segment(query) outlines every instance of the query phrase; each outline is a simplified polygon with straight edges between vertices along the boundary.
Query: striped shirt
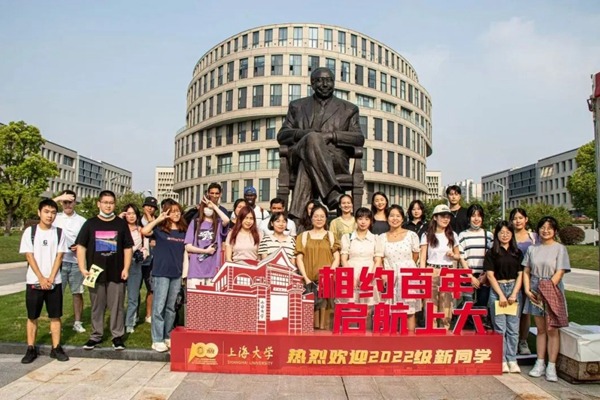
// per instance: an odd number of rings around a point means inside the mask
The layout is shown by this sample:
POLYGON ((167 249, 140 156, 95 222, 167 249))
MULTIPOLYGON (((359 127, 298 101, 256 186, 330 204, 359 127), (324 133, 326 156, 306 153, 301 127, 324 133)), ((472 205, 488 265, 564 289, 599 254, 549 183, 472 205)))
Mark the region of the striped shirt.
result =
POLYGON ((465 260, 467 264, 473 271, 473 273, 482 273, 485 256, 487 250, 492 248, 493 244, 493 233, 481 229, 474 231, 469 229, 460 233, 458 237, 458 244, 461 258, 465 260))
POLYGON ((296 242, 294 237, 290 236, 285 236, 285 241, 281 242, 274 238, 272 234, 264 235, 259 245, 258 252, 259 255, 269 255, 277 251, 282 247, 290 260, 295 259, 295 252, 296 242))

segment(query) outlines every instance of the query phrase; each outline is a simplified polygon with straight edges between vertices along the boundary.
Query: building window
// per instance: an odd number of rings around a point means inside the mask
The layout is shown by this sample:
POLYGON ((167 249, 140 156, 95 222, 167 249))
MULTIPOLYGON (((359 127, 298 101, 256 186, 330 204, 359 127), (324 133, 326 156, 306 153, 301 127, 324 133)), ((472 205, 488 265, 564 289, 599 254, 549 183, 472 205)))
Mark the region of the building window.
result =
POLYGON ((247 104, 247 88, 245 87, 241 87, 243 88, 238 88, 238 109, 245 109, 247 104))
POLYGON ((268 178, 263 178, 259 179, 259 194, 258 192, 259 201, 270 201, 271 198, 270 193, 270 179, 268 178))
POLYGON ((248 34, 244 34, 242 37, 242 49, 244 50, 248 48, 248 34))
POLYGON ((407 126, 406 131, 406 139, 405 144, 406 142, 406 147, 410 149, 410 150, 414 150, 413 149, 411 145, 411 132, 409 128, 407 126))
POLYGON ((326 50, 332 50, 333 46, 333 33, 332 29, 324 29, 324 46, 326 50))
POLYGON ((411 177, 410 162, 411 158, 407 156, 406 158, 405 156, 405 173, 407 178, 410 178, 411 177))
POLYGON ((371 88, 375 89, 376 87, 376 71, 372 69, 368 69, 368 87, 371 88))
POLYGON ((395 134, 394 129, 395 123, 392 121, 387 120, 387 141, 390 143, 394 143, 394 138, 395 134))
POLYGON ((317 48, 318 46, 318 28, 316 27, 309 27, 309 47, 313 48, 317 48))
POLYGON ((391 93, 393 96, 397 96, 397 78, 395 77, 391 77, 391 93))
POLYGON ((402 100, 406 100, 406 82, 401 80, 400 85, 400 97, 402 100))
POLYGON ((338 51, 341 53, 346 53, 346 32, 342 31, 338 31, 338 51))
POLYGON ((281 106, 282 102, 282 85, 280 84, 275 84, 270 86, 270 106, 281 106))
POLYGON ((283 55, 272 55, 271 58, 271 75, 282 75, 283 73, 283 55))
POLYGON ((356 65, 355 68, 355 84, 359 85, 363 85, 363 78, 364 74, 363 70, 363 66, 359 65, 356 65))
POLYGON ((232 153, 226 153, 228 154, 218 155, 217 158, 217 173, 221 174, 222 173, 229 173, 231 172, 232 164, 232 153))
POLYGON ((399 176, 403 176, 404 172, 403 167, 403 156, 402 154, 398 154, 397 159, 398 157, 398 174, 399 176))
POLYGON ((217 85, 219 85, 219 86, 223 84, 223 80, 224 66, 222 65, 218 67, 218 74, 217 81, 217 85))
POLYGON ((395 173, 395 156, 393 151, 387 151, 387 157, 388 159, 387 168, 388 166, 387 171, 388 173, 393 174, 395 173))
POLYGON ((283 28, 279 28, 279 38, 278 42, 279 46, 286 46, 287 44, 287 27, 281 27, 283 28))
POLYGON ((267 118, 266 121, 266 139, 269 140, 275 139, 276 129, 276 123, 275 118, 267 118))
POLYGON ((351 55, 353 56, 357 56, 357 35, 353 34, 351 34, 351 55))
POLYGON ((387 74, 383 73, 380 73, 380 91, 386 93, 387 93, 387 74))
POLYGON ((328 68, 331 72, 333 77, 337 76, 336 75, 335 71, 336 65, 336 60, 331 58, 326 58, 326 68, 328 68))
POLYGON ((257 48, 259 45, 259 31, 256 31, 252 33, 252 46, 253 48, 257 48))
POLYGON ((215 76, 215 70, 211 70, 213 71, 210 71, 210 89, 212 89, 216 86, 214 84, 215 76))
POLYGON ((246 171, 258 170, 260 157, 260 150, 253 150, 251 151, 247 151, 239 152, 239 172, 246 171))
POLYGON ((279 148, 274 148, 276 149, 268 149, 267 152, 267 169, 278 169, 280 165, 279 152, 279 148))
POLYGON ((222 93, 219 93, 216 98, 216 115, 217 115, 221 114, 222 110, 222 93))
POLYGON ((233 180, 235 181, 231 181, 231 199, 238 199, 239 197, 239 181, 237 180, 233 180))
MULTIPOLYGON (((361 130, 362 133, 365 138, 368 138, 368 117, 366 116, 360 116, 359 118, 359 122, 361 130)), ((365 155, 366 157, 366 152, 365 155)))
POLYGON ((303 28, 301 27, 294 27, 293 30, 293 45, 296 47, 300 47, 302 46, 303 32, 303 28))
POLYGON ((239 79, 242 79, 247 78, 248 74, 248 59, 246 58, 242 58, 244 59, 240 59, 239 70, 239 79))
POLYGON ((260 120, 253 120, 252 122, 251 141, 254 142, 258 141, 260 138, 260 127, 261 125, 260 120))
POLYGON ((307 85, 307 96, 313 96, 314 92, 314 91, 311 85, 309 85, 311 84, 307 85))
POLYGON ((254 76, 256 77, 260 76, 264 76, 265 58, 264 56, 258 56, 254 58, 254 76))
POLYGON ((341 81, 344 82, 350 82, 349 73, 350 75, 350 63, 342 61, 341 72, 341 81))
POLYGON ((206 156, 205 161, 205 172, 206 176, 211 175, 211 164, 212 156, 206 156))
POLYGON ((227 125, 226 138, 226 144, 229 145, 233 144, 233 133, 234 127, 233 129, 233 124, 229 124, 227 125))
POLYGON ((374 126, 375 136, 375 140, 381 141, 383 140, 382 123, 382 119, 378 118, 374 118, 374 126))
POLYGON ((295 76, 300 76, 301 74, 302 55, 290 55, 290 75, 295 76))
POLYGON ((347 91, 336 89, 334 91, 334 95, 338 98, 345 100, 348 100, 349 96, 349 92, 347 91))
POLYGON ((214 114, 214 107, 213 109, 214 103, 214 97, 210 97, 209 100, 209 117, 212 117, 214 114))
POLYGON ((245 143, 246 141, 246 122, 242 122, 238 123, 238 129, 237 142, 240 143, 245 143))
POLYGON ((301 97, 301 85, 299 84, 290 84, 288 87, 288 103, 301 97))
POLYGON ((374 104, 375 100, 373 97, 357 94, 357 102, 359 106, 361 106, 369 108, 374 108, 374 104))
POLYGON ((308 59, 308 71, 309 75, 310 75, 312 71, 316 70, 319 66, 320 61, 320 57, 318 56, 310 56, 309 54, 308 59))
POLYGON ((225 107, 226 111, 232 111, 233 107, 233 90, 229 90, 226 92, 225 99, 225 107))
POLYGON ((257 86, 253 86, 253 95, 252 106, 255 107, 262 107, 263 105, 263 94, 264 86, 262 85, 255 85, 257 86))
POLYGON ((393 112, 395 108, 395 105, 386 101, 382 100, 381 103, 381 110, 387 112, 393 112))
POLYGON ((362 58, 366 58, 367 54, 367 41, 365 38, 361 38, 361 54, 362 58))
POLYGON ((373 163, 374 169, 373 167, 374 172, 382 172, 382 150, 378 149, 374 149, 374 156, 373 163))
POLYGON ((267 47, 271 46, 273 41, 273 30, 271 29, 266 29, 264 33, 264 46, 267 47))
POLYGON ((227 82, 229 82, 233 81, 234 77, 234 62, 232 61, 227 64, 227 82))

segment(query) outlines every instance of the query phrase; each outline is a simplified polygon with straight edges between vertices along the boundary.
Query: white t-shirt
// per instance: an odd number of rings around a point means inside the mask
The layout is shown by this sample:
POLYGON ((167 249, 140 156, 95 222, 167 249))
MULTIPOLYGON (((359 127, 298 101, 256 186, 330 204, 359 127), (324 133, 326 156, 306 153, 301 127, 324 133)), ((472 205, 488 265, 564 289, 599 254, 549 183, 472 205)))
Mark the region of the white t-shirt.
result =
MULTIPOLYGON (((284 232, 285 235, 288 235, 296 238, 297 234, 296 226, 293 220, 289 219, 287 221, 287 227, 285 231, 284 232)), ((265 219, 258 225, 259 231, 263 232, 263 236, 272 234, 274 232, 270 230, 268 228, 270 217, 265 219)))
POLYGON ((268 221, 270 217, 270 213, 266 210, 262 209, 259 205, 256 205, 253 209, 257 226, 259 228, 261 224, 263 220, 264 220, 268 221))
MULTIPOLYGON (((68 251, 64 231, 61 235, 60 243, 58 243, 57 227, 53 226, 47 230, 42 229, 38 226, 36 232, 33 245, 31 239, 31 227, 28 227, 23 233, 21 240, 19 252, 22 254, 33 253, 34 257, 43 276, 48 277, 51 273, 54 262, 58 253, 65 253, 68 251)), ((26 277, 26 284, 36 284, 40 282, 32 269, 28 266, 26 277)), ((61 274, 57 273, 53 283, 58 284, 62 283, 61 274)))
MULTIPOLYGON (((447 266, 453 266, 454 259, 447 256, 448 251, 454 250, 449 247, 449 242, 444 232, 435 234, 439 244, 435 247, 433 247, 427 243, 427 235, 425 232, 421 237, 420 246, 428 245, 427 258, 426 265, 447 266)), ((453 232, 454 242, 454 247, 458 247, 458 235, 453 232)))
POLYGON ((70 246, 74 244, 78 234, 86 219, 75 212, 70 216, 69 216, 62 212, 57 214, 56 218, 53 225, 62 229, 62 234, 65 238, 65 242, 67 250, 63 257, 63 262, 77 263, 76 253, 71 251, 70 250, 70 246))

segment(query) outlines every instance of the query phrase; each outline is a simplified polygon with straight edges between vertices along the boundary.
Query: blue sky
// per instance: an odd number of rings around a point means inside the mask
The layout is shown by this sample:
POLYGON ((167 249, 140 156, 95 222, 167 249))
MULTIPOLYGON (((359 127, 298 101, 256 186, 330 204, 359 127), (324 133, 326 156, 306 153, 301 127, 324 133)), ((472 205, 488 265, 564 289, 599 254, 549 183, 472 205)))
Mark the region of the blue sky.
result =
POLYGON ((506 168, 526 165, 544 157, 573 149, 593 139, 592 117, 585 103, 591 92, 590 74, 600 71, 600 4, 596 1, 432 1, 326 2, 309 0, 300 2, 262 1, 252 2, 162 1, 0 1, 0 122, 23 120, 40 128, 45 138, 71 148, 84 155, 132 170, 134 190, 152 189, 154 166, 173 164, 173 134, 185 124, 186 90, 196 61, 215 44, 243 30, 272 23, 307 22, 338 25, 364 33, 397 50, 411 62, 433 101, 433 155, 428 158, 428 169, 442 170, 444 184, 467 178, 479 181, 481 176, 506 168))

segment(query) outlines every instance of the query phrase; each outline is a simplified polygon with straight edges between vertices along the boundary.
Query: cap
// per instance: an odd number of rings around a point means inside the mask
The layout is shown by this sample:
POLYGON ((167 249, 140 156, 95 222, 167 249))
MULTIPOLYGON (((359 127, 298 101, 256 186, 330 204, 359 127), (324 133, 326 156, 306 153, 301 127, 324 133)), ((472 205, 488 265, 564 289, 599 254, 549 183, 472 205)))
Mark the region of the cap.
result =
POLYGON ((434 208, 433 213, 432 215, 445 214, 452 214, 451 211, 447 205, 443 204, 439 204, 434 208))
POLYGON ((256 189, 254 187, 250 186, 249 186, 244 189, 244 195, 257 195, 256 189))
POLYGON ((158 209, 158 203, 156 198, 152 197, 146 197, 144 201, 143 206, 150 206, 155 208, 158 209))

